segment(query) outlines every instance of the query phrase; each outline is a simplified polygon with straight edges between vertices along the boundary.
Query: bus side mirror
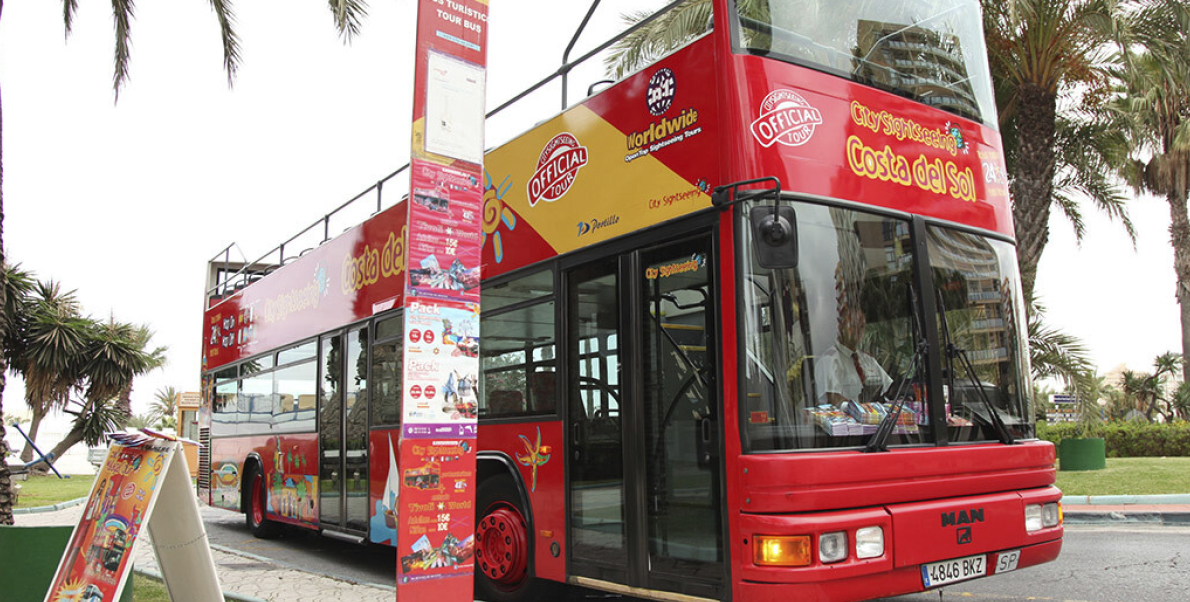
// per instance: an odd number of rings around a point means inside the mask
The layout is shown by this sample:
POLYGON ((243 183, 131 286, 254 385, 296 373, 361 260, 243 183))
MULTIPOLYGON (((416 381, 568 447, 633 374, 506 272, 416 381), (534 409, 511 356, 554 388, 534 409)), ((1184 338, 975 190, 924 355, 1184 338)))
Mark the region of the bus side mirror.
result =
POLYGON ((798 262, 798 247, 795 208, 788 205, 776 205, 751 208, 750 215, 754 247, 760 266, 772 269, 786 269, 796 267, 798 262))

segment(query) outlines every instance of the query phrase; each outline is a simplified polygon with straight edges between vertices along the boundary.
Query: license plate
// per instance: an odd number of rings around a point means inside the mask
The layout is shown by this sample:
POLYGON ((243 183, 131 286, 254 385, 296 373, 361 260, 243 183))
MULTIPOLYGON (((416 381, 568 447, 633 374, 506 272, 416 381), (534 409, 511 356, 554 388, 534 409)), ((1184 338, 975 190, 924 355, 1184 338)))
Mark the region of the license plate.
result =
POLYGON ((976 555, 967 557, 926 564, 921 567, 923 583, 925 588, 930 588, 974 578, 985 576, 987 572, 987 559, 985 555, 976 555))
POLYGON ((997 555, 995 574, 999 574, 1009 572, 1017 569, 1020 557, 1020 550, 1009 550, 1011 551, 1002 552, 997 555))

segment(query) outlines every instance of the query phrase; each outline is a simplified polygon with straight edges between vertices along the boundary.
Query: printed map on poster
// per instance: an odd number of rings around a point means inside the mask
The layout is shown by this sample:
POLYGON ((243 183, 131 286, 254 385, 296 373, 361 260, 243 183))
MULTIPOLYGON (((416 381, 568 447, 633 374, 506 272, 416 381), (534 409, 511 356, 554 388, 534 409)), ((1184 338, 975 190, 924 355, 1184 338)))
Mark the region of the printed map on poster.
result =
POLYGON ((428 57, 425 151, 476 164, 482 163, 484 136, 484 85, 485 71, 482 66, 474 65, 442 53, 430 51, 428 57))

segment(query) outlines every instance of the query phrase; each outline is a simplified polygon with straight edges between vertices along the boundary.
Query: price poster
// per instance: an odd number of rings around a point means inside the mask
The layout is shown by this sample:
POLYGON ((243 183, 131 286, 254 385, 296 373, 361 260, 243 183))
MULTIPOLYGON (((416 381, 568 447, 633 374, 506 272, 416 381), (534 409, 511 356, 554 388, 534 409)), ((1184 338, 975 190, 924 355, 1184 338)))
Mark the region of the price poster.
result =
POLYGON ((397 523, 397 599, 470 602, 473 598, 475 467, 479 367, 480 269, 482 230, 484 116, 488 1, 484 0, 421 0, 419 4, 414 95, 410 201, 408 205, 408 277, 404 295, 405 325, 402 392, 402 426, 399 456, 400 488, 397 523))

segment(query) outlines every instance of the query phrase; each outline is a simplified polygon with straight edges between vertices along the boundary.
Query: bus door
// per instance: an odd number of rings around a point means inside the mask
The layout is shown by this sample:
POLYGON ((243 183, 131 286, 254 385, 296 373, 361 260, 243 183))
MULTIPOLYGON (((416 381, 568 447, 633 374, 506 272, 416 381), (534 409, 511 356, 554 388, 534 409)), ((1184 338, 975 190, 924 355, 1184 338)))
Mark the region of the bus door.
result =
POLYGON ((570 572, 578 577, 721 600, 727 592, 720 475, 721 412, 714 360, 716 317, 710 234, 659 246, 640 249, 595 261, 566 272, 567 353, 570 499, 570 572))
POLYGON ((368 526, 368 467, 367 444, 368 422, 367 393, 367 369, 368 329, 364 326, 321 338, 319 369, 319 460, 320 464, 319 503, 320 523, 327 528, 365 533, 368 526))

